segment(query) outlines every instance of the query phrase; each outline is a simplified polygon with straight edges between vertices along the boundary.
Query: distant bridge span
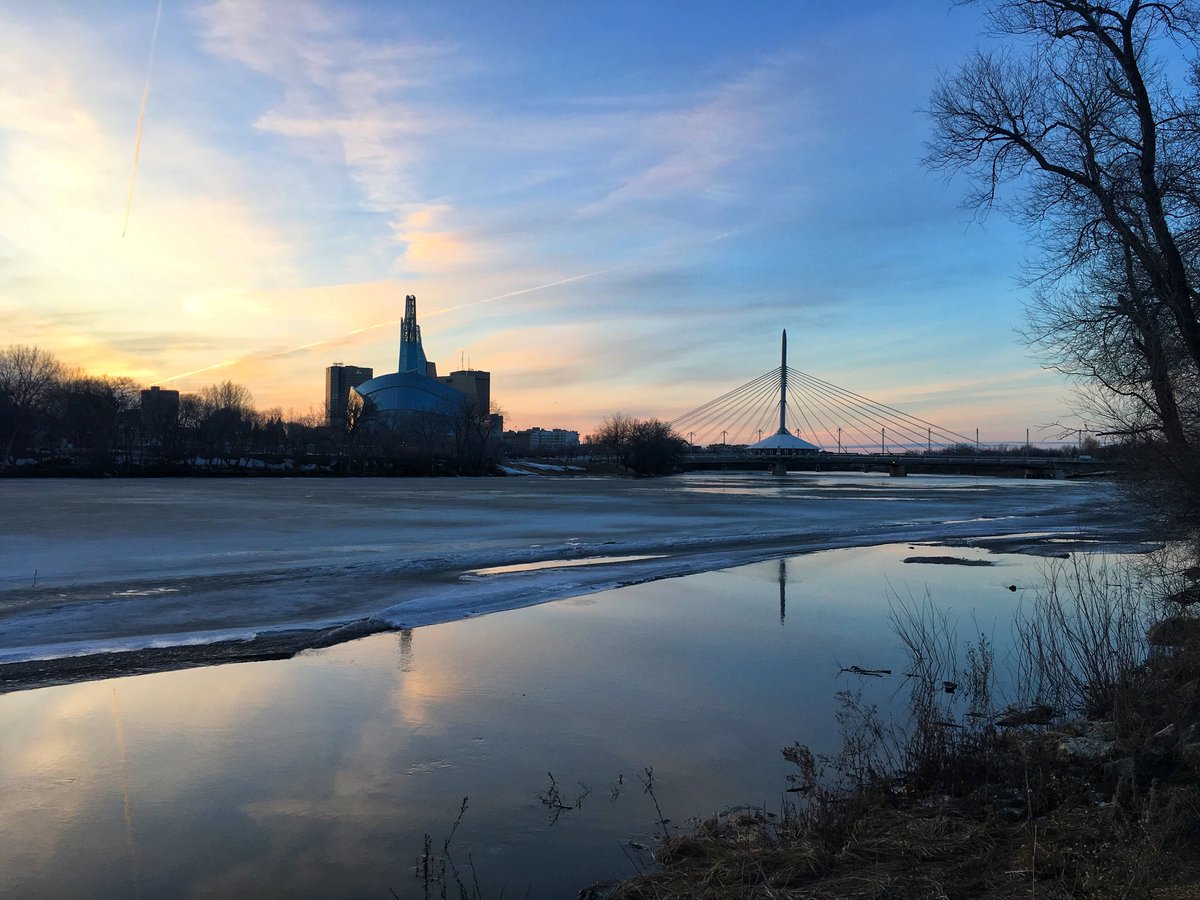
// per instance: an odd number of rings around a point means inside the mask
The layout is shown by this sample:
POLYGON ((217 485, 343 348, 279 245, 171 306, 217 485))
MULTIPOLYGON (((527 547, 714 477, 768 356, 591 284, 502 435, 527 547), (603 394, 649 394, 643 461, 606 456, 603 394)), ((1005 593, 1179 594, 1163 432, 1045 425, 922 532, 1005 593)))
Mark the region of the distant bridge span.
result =
MULTIPOLYGON (((787 471, 814 472, 874 471, 896 476, 905 476, 909 474, 992 475, 1014 477, 1057 479, 1107 476, 1113 473, 1113 463, 1075 457, 993 455, 891 454, 822 453, 810 456, 789 458, 783 461, 787 471)), ((682 456, 678 464, 682 470, 763 470, 780 464, 776 459, 755 454, 743 449, 728 448, 709 450, 694 450, 682 456)))

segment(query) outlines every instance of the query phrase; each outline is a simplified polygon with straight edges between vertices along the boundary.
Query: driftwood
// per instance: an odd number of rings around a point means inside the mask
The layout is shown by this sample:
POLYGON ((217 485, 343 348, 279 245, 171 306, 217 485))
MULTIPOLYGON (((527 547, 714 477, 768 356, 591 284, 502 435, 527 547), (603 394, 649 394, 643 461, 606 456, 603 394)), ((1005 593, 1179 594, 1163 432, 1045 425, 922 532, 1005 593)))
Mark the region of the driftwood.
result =
POLYGON ((869 669, 854 665, 853 666, 841 668, 840 673, 848 673, 866 676, 879 677, 887 676, 892 674, 892 670, 888 669, 869 669))

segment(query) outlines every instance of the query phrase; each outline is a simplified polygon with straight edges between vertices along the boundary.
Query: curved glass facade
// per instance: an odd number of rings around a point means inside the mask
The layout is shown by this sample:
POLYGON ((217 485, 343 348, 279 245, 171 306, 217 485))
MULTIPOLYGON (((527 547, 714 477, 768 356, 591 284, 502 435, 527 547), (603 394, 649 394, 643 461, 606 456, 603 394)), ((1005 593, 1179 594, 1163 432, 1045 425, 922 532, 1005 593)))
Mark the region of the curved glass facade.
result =
POLYGON ((386 418, 395 418, 408 413, 431 413, 448 416, 457 416, 462 414, 467 398, 463 393, 423 374, 415 372, 399 372, 376 377, 359 385, 355 390, 368 401, 386 418))

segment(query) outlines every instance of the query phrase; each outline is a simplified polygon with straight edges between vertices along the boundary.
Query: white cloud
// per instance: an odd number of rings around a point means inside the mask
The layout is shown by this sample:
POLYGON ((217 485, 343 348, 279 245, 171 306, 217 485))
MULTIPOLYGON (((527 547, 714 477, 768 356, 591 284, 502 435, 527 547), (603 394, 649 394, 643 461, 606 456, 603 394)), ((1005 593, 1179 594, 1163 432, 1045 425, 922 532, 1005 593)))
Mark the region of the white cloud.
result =
POLYGON ((746 176, 745 169, 776 147, 797 117, 797 57, 782 53, 712 87, 599 100, 523 104, 521 113, 475 101, 472 88, 480 78, 492 78, 470 47, 405 30, 403 42, 391 37, 399 25, 376 36, 360 7, 354 16, 309 2, 246 4, 219 0, 199 12, 205 50, 275 79, 281 89, 280 98, 256 118, 259 129, 292 141, 298 152, 320 152, 327 162, 340 164, 359 189, 362 208, 385 215, 400 273, 477 265, 484 260, 525 265, 531 253, 581 255, 619 252, 610 223, 591 221, 638 208, 699 199, 722 207, 746 176), (412 239, 412 219, 426 214, 436 209, 447 255, 435 258, 430 243, 412 239), (506 234, 492 222, 515 218, 538 222, 536 234, 506 234))
POLYGON ((204 49, 216 56, 231 60, 276 80, 284 89, 281 102, 258 117, 257 127, 276 135, 308 141, 333 140, 352 179, 359 185, 366 208, 389 213, 421 201, 411 170, 420 155, 419 140, 442 129, 432 105, 414 102, 413 93, 464 69, 451 44, 356 36, 356 22, 314 2, 268 2, 251 4, 220 0, 198 11, 204 49))

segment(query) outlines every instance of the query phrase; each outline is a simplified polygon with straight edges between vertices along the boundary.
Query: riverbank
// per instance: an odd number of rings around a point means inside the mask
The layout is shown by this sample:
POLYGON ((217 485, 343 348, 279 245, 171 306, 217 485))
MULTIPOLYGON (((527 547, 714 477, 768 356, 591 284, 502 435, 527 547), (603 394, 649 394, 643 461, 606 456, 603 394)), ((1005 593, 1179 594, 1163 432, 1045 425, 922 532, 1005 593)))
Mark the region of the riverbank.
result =
POLYGON ((663 822, 654 871, 584 891, 581 896, 611 900, 690 898, 851 898, 1000 897, 1191 898, 1200 896, 1200 620, 1189 612, 1200 585, 1161 575, 1155 588, 1121 578, 1104 563, 1076 563, 1061 592, 1050 587, 1019 620, 1023 704, 996 710, 991 693, 992 659, 985 639, 969 644, 966 659, 948 660, 937 623, 919 610, 902 611, 895 622, 911 656, 909 714, 897 728, 853 696, 843 701, 843 749, 834 756, 817 756, 800 743, 782 749, 797 770, 789 777, 795 802, 784 803, 779 816, 762 809, 713 816, 674 833, 663 822))

